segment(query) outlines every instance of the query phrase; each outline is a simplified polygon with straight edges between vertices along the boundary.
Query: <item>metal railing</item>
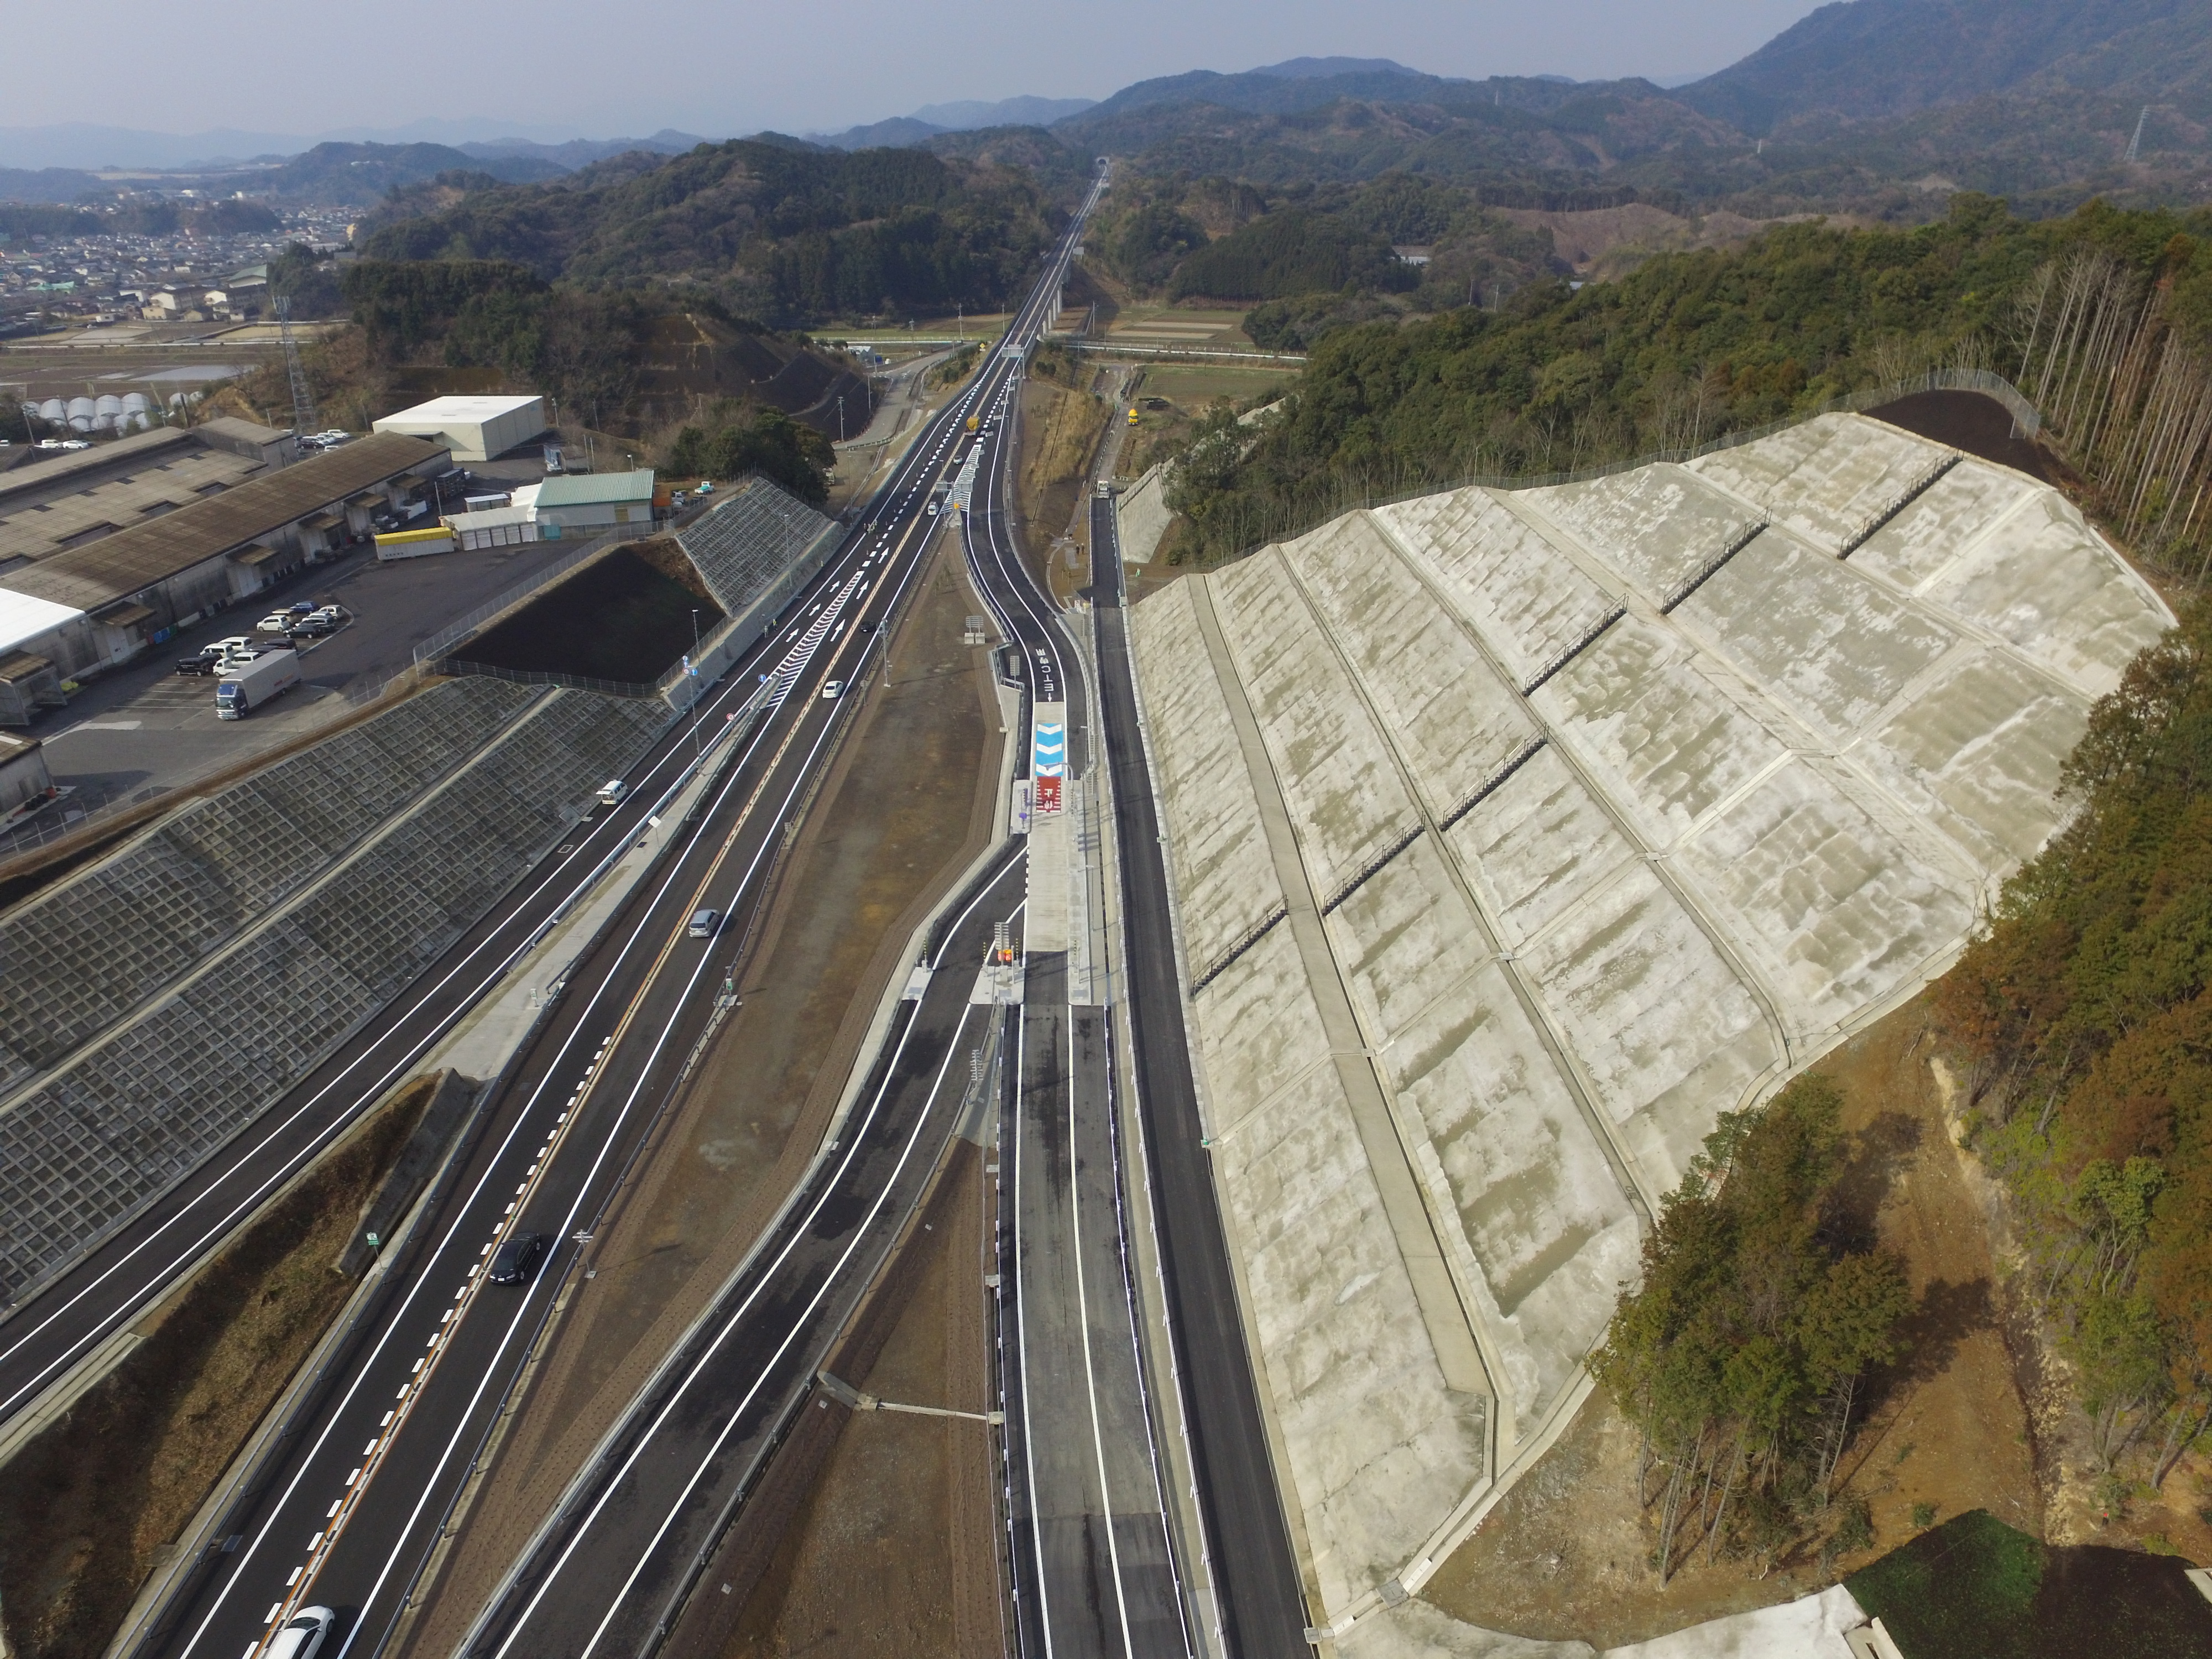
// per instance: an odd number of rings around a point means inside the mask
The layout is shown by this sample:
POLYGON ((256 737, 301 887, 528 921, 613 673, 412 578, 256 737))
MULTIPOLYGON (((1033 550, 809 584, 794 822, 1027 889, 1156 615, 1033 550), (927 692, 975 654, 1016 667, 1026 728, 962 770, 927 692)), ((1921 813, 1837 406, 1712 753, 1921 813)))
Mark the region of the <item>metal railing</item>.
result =
POLYGON ((592 538, 471 611, 413 647, 413 660, 417 665, 441 659, 481 626, 505 611, 517 605, 586 562, 624 542, 645 538, 635 535, 626 535, 609 539, 592 538))

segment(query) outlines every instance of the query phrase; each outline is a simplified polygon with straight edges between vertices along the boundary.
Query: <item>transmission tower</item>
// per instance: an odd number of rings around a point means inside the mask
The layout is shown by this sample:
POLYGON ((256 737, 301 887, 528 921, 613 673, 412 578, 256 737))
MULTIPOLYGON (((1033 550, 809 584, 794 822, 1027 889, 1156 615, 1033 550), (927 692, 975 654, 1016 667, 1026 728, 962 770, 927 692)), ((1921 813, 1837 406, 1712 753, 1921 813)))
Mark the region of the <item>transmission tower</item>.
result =
POLYGON ((274 301, 289 375, 293 405, 295 437, 305 437, 319 429, 303 367, 289 322, 290 302, 289 296, 279 296, 274 301))
POLYGON ((2124 162, 2135 163, 2139 158, 2140 143, 2149 112, 2149 106, 2146 106, 2142 109, 2124 157, 2124 162))

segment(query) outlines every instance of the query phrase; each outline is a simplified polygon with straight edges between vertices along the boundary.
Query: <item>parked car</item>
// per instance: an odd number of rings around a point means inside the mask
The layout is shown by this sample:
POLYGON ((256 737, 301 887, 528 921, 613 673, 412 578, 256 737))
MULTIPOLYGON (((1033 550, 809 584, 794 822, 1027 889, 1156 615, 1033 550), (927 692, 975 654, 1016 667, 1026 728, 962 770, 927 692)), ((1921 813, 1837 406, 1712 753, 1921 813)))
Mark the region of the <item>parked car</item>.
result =
POLYGON ((516 1233, 502 1244, 495 1255, 487 1273, 488 1279, 495 1284, 527 1284, 545 1254, 548 1242, 544 1235, 534 1233, 516 1233))
POLYGON ((176 661, 176 671, 179 675, 192 676, 211 676, 216 672, 218 658, 203 653, 179 659, 176 661))
POLYGON ((342 608, 333 602, 312 609, 309 614, 313 618, 337 623, 344 619, 345 614, 342 608))
POLYGON ((337 631, 339 624, 332 619, 319 617, 307 617, 292 621, 285 631, 289 638, 318 638, 328 636, 337 631))
POLYGON ((308 616, 315 612, 318 607, 312 602, 303 600, 294 603, 287 608, 289 614, 300 617, 308 616))
POLYGON ((283 633, 293 619, 289 611, 279 611, 264 617, 256 625, 256 631, 262 633, 283 633))

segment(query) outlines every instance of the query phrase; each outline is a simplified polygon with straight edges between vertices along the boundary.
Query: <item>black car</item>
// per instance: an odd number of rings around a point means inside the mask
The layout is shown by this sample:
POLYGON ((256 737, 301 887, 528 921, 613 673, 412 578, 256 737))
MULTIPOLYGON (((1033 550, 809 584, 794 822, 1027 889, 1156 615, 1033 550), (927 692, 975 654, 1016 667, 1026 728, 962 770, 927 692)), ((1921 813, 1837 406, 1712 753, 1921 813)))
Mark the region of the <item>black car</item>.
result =
POLYGON ((216 671, 216 658, 203 655, 195 656, 177 659, 176 672, 180 675, 191 676, 212 676, 216 671))
POLYGON ((338 624, 334 621, 323 618, 307 617, 289 624, 284 630, 289 637, 321 638, 337 632, 338 624))
POLYGON ((514 1235, 495 1252, 486 1275, 491 1282, 500 1284, 526 1284, 532 1278, 546 1251, 549 1240, 544 1234, 520 1233, 514 1235))

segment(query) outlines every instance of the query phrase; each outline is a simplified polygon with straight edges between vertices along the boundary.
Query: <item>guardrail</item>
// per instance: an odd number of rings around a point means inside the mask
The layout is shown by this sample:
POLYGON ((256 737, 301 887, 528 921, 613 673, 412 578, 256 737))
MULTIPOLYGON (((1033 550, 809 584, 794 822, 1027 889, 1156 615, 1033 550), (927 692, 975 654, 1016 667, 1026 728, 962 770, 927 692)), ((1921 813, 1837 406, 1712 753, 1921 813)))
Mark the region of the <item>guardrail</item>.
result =
POLYGON ((1139 345, 1091 341, 1077 337, 1047 336, 1046 343, 1066 349, 1076 355, 1109 355, 1149 358, 1252 363, 1257 365, 1304 365, 1308 360, 1307 354, 1167 345, 1139 345))

